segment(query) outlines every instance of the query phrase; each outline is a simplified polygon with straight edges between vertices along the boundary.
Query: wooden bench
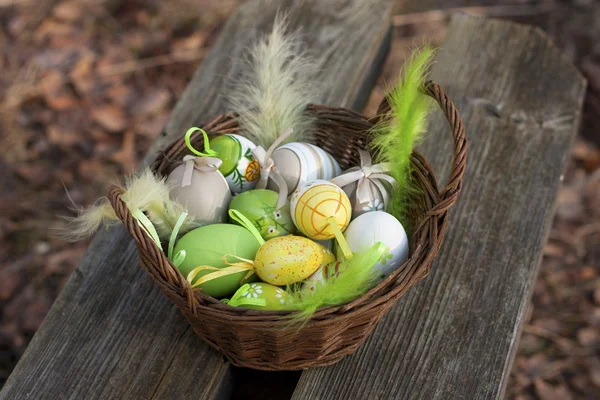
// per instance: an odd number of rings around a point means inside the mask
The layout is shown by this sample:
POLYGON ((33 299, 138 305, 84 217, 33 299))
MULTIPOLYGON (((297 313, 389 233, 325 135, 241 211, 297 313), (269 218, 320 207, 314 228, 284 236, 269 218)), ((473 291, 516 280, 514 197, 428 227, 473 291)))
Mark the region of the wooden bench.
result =
MULTIPOLYGON (((0 400, 31 399, 196 399, 257 398, 331 399, 396 398, 425 399, 479 399, 502 398, 552 217, 556 196, 570 147, 578 127, 585 83, 576 69, 565 60, 540 30, 515 24, 460 15, 454 18, 431 76, 444 87, 461 112, 471 144, 464 189, 451 217, 446 239, 429 277, 402 298, 358 351, 335 366, 296 373, 265 373, 234 368, 195 336, 181 315, 140 267, 134 245, 121 226, 98 234, 1 392, 0 400)), ((365 103, 389 46, 391 6, 386 0, 357 2, 352 10, 333 1, 287 2, 247 2, 231 17, 218 40, 182 96, 146 161, 150 161, 157 150, 184 132, 223 111, 222 90, 229 79, 238 75, 240 66, 232 62, 256 36, 269 30, 278 8, 289 12, 292 27, 303 26, 309 48, 330 54, 322 73, 328 79, 323 104, 351 107, 360 110, 365 103), (350 18, 364 2, 373 7, 359 19, 350 18)), ((434 117, 423 151, 436 168, 441 185, 450 166, 451 143, 447 125, 438 114, 434 117)))

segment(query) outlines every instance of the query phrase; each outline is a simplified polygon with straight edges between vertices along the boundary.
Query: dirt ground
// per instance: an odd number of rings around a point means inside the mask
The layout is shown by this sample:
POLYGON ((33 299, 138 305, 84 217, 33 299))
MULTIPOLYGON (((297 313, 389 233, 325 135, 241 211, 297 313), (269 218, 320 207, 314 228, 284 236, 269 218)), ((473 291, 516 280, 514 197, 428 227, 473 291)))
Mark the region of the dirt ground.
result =
MULTIPOLYGON (((240 0, 136 0, 132 1, 50 0, 0 0, 0 149, 0 293, 0 388, 84 253, 88 242, 69 244, 51 237, 51 229, 63 223, 56 216, 67 214, 70 202, 63 189, 66 185, 75 204, 88 205, 107 192, 108 182, 136 169, 143 154, 159 131, 183 89, 240 0)), ((393 80, 404 59, 406 46, 425 36, 440 44, 443 40, 451 11, 464 11, 540 25, 585 75, 589 83, 581 133, 571 155, 570 166, 559 197, 557 212, 536 285, 530 315, 525 328, 506 397, 513 399, 597 399, 600 388, 600 147, 600 2, 588 0, 556 1, 516 1, 400 0, 396 4, 392 50, 365 112, 371 113, 384 92, 384 82, 393 80)))

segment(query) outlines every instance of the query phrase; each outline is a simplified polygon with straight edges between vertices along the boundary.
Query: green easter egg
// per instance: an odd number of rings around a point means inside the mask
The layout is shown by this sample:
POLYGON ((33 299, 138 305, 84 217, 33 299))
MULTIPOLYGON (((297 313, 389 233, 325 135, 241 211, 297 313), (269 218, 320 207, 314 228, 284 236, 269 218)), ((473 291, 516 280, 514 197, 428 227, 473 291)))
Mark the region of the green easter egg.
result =
MULTIPOLYGON (((256 189, 241 193, 230 202, 229 209, 234 209, 240 212, 252 222, 265 240, 280 236, 292 234, 296 232, 296 228, 291 218, 289 200, 280 210, 276 210, 278 195, 276 192, 264 189, 256 189)), ((238 223, 232 220, 231 223, 238 223)))
MULTIPOLYGON (((253 260, 259 247, 257 240, 245 229, 237 225, 223 224, 213 224, 194 229, 183 236, 175 245, 174 254, 185 249, 186 254, 185 258, 178 268, 185 278, 194 269, 199 266, 209 266, 222 269, 228 266, 223 260, 223 256, 228 254, 247 259, 253 260)), ((256 279, 255 274, 241 282, 248 272, 244 271, 214 279, 204 283, 199 286, 207 295, 218 298, 230 295, 236 291, 242 284, 256 279)), ((212 272, 210 271, 202 271, 196 276, 198 278, 212 272)))
POLYGON ((239 307, 260 310, 280 310, 290 303, 290 297, 286 291, 279 287, 263 282, 257 282, 255 283, 246 284, 239 288, 237 292, 232 297, 228 304, 235 307, 239 307), (263 304, 258 304, 260 302, 263 304))
POLYGON ((219 170, 224 176, 230 175, 237 167, 238 162, 242 155, 242 147, 239 141, 232 136, 226 135, 220 135, 210 140, 210 148, 216 152, 218 157, 223 162, 219 170))

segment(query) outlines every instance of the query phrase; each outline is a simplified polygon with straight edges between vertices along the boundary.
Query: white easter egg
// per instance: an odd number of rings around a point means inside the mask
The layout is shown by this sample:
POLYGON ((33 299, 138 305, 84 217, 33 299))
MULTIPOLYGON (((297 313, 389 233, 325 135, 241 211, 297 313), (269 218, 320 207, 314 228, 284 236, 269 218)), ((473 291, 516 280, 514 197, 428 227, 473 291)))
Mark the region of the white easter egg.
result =
MULTIPOLYGON (((404 264, 408 258, 409 252, 408 238, 402 225, 395 217, 388 213, 381 211, 375 211, 362 214, 352 221, 344 233, 347 242, 352 252, 357 252, 369 249, 377 242, 381 242, 386 246, 386 250, 380 259, 373 267, 378 270, 382 278, 389 275, 404 264)), ((338 256, 342 254, 338 248, 338 256)))
MULTIPOLYGON (((329 180, 341 174, 341 169, 337 161, 328 153, 324 150, 314 145, 307 143, 300 143, 294 142, 282 146, 276 149, 271 156, 278 171, 286 182, 289 193, 293 192, 296 188, 305 183, 317 180, 329 180)), ((271 181, 268 189, 277 190, 273 182, 271 181)))
MULTIPOLYGON (((367 212, 376 211, 385 211, 384 196, 388 198, 391 196, 392 187, 388 183, 382 180, 379 181, 380 185, 379 188, 374 181, 368 178, 363 184, 367 188, 365 197, 359 200, 357 191, 358 187, 358 182, 353 182, 343 187, 351 202, 353 212, 352 213, 352 218, 354 219, 367 212), (381 192, 380 188, 382 188, 386 193, 381 192)), ((354 167, 344 172, 344 174, 350 172, 357 171, 359 167, 354 167)))

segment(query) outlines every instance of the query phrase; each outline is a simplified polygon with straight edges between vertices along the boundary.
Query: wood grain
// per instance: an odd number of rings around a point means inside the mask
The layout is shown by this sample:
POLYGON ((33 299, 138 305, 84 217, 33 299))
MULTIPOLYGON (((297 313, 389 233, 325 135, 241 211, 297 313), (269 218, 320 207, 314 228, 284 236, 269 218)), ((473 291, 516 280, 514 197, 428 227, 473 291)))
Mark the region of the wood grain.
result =
MULTIPOLYGON (((445 88, 462 114, 469 140, 469 155, 464 187, 456 206, 450 212, 450 220, 445 242, 428 278, 409 291, 390 312, 358 352, 332 367, 303 372, 293 399, 497 399, 502 398, 553 214, 558 188, 579 122, 585 83, 578 71, 566 61, 540 30, 511 23, 466 16, 456 16, 451 24, 446 42, 437 58, 431 77, 445 88)), ((447 124, 437 114, 431 123, 429 139, 422 149, 442 177, 446 176, 452 151, 447 124)))
MULTIPOLYGON (((71 277, 0 394, 0 399, 59 399, 227 398, 232 390, 231 366, 193 334, 186 321, 142 269, 132 240, 121 226, 97 235, 84 259, 71 277)), ((259 35, 269 31, 277 11, 287 12, 290 29, 301 28, 304 40, 313 52, 327 52, 327 60, 321 72, 326 90, 323 99, 324 104, 362 107, 389 44, 390 5, 387 0, 352 1, 341 4, 337 1, 248 1, 236 11, 176 106, 165 127, 165 131, 146 158, 147 163, 153 158, 156 150, 183 133, 190 126, 209 120, 223 110, 223 98, 221 93, 240 72, 240 64, 235 62, 259 35)))

